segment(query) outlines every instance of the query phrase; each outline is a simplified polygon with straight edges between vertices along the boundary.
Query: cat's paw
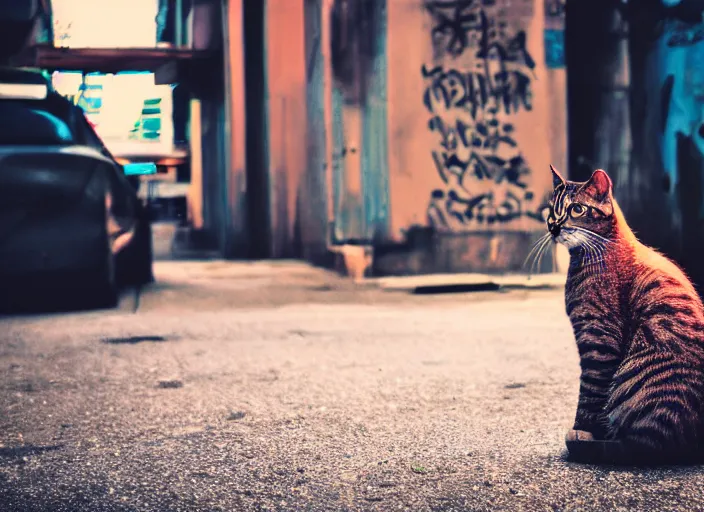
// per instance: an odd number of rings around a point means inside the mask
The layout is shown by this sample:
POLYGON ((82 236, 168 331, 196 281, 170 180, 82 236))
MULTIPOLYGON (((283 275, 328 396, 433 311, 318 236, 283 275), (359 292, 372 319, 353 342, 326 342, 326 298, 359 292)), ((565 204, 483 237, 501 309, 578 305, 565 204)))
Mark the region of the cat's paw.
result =
POLYGON ((589 441, 594 441, 594 437, 592 433, 585 431, 581 430, 577 430, 571 429, 567 434, 565 440, 566 442, 589 441))

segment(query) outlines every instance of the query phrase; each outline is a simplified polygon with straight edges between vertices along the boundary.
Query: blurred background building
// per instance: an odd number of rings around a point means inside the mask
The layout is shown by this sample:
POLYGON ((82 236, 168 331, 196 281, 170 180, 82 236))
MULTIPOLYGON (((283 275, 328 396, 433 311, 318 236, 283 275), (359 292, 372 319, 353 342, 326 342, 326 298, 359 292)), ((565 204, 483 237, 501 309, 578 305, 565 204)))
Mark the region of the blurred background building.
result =
MULTIPOLYGON (((159 205, 157 221, 177 223, 179 243, 207 249, 227 258, 300 258, 327 265, 340 247, 358 247, 373 255, 368 274, 406 274, 447 272, 520 272, 533 243, 545 232, 543 217, 551 187, 550 162, 573 179, 583 179, 600 166, 614 178, 616 195, 640 238, 676 258, 700 282, 704 276, 698 257, 702 226, 703 83, 704 2, 697 0, 650 0, 638 3, 610 0, 583 2, 559 0, 147 0, 117 1, 53 0, 53 46, 46 40, 23 53, 23 63, 52 71, 55 87, 85 109, 109 149, 125 161, 155 161, 160 171, 145 188, 159 205)), ((538 270, 547 273, 561 266, 561 259, 552 253, 538 270)))

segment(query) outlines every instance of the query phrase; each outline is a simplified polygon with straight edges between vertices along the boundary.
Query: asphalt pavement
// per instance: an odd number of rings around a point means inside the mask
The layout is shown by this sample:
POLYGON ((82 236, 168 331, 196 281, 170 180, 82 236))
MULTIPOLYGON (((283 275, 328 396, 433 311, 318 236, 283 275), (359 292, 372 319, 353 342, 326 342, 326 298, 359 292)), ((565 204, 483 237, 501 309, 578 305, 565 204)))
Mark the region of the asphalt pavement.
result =
POLYGON ((578 359, 560 290, 544 290, 418 295, 352 283, 327 272, 294 263, 171 262, 157 263, 157 283, 140 294, 126 292, 117 310, 7 316, 0 318, 0 511, 211 511, 404 510, 421 511, 704 510, 704 473, 700 467, 632 468, 580 465, 564 461, 564 435, 573 418, 578 388, 578 359))

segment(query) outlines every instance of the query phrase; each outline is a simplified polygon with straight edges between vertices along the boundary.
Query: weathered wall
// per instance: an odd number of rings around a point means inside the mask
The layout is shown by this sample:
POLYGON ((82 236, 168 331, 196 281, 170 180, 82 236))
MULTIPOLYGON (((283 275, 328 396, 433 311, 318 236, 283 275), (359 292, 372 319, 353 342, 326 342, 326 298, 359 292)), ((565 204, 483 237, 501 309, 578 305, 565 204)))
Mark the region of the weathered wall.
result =
POLYGON ((306 64, 304 0, 267 0, 265 13, 266 41, 267 103, 268 161, 271 232, 271 256, 276 258, 299 256, 301 251, 299 227, 301 222, 299 203, 306 172, 307 129, 306 92, 306 64))
POLYGON ((627 219, 643 241, 658 248, 678 262, 700 287, 704 284, 704 266, 701 259, 704 242, 704 67, 702 59, 704 55, 704 3, 699 0, 664 1, 650 0, 647 8, 652 16, 638 16, 631 20, 631 45, 633 97, 633 164, 628 183, 630 199, 624 209, 627 219))
POLYGON ((551 131, 549 93, 561 82, 559 77, 549 81, 545 64, 543 0, 478 0, 474 1, 390 0, 388 6, 388 123, 389 143, 390 237, 400 242, 413 226, 429 226, 448 237, 435 237, 435 257, 430 265, 442 270, 519 270, 533 240, 544 230, 542 215, 545 197, 550 189, 551 131))
POLYGON ((224 72, 224 92, 223 96, 215 95, 202 103, 204 218, 204 227, 214 234, 217 246, 225 257, 240 257, 246 254, 247 241, 245 139, 244 41, 242 0, 223 0, 224 72))
POLYGON ((256 227, 252 225, 252 208, 265 208, 272 256, 303 256, 314 261, 333 246, 341 244, 373 245, 381 262, 376 269, 381 272, 492 271, 519 270, 534 240, 544 232, 542 213, 551 182, 548 164, 563 166, 566 159, 564 128, 564 63, 560 57, 559 20, 553 20, 552 33, 546 33, 544 0, 442 0, 268 0, 265 5, 265 154, 263 171, 246 170, 250 238, 256 227), (264 205, 249 193, 249 180, 263 178, 268 195, 264 205))
POLYGON ((297 203, 301 242, 301 256, 309 261, 322 262, 325 258, 327 251, 329 228, 328 222, 332 217, 332 206, 329 198, 330 192, 328 142, 329 126, 326 122, 330 114, 329 94, 330 86, 329 75, 330 71, 329 32, 323 18, 328 11, 320 0, 304 0, 305 35, 306 115, 306 162, 305 175, 302 182, 302 190, 297 203))
MULTIPOLYGON (((567 78, 565 44, 565 17, 566 0, 544 0, 544 17, 545 21, 544 34, 546 77, 548 91, 549 113, 548 119, 549 123, 548 137, 551 163, 563 172, 563 176, 571 177, 568 162, 568 120, 567 97, 567 78)), ((553 268, 561 272, 566 272, 569 264, 569 252, 563 245, 553 246, 554 256, 554 263, 553 268)))
POLYGON ((387 158, 387 52, 386 0, 333 0, 326 3, 326 19, 330 57, 330 142, 332 201, 333 220, 331 237, 334 242, 370 243, 386 234, 388 213, 387 158))
POLYGON ((548 134, 548 141, 550 149, 550 160, 553 165, 564 171, 564 175, 569 174, 567 152, 567 77, 564 42, 566 0, 544 0, 544 17, 545 21, 544 34, 544 48, 549 113, 548 118, 549 125, 548 134))
MULTIPOLYGON (((328 218, 332 218, 327 198, 332 188, 327 175, 329 168, 329 145, 326 119, 330 118, 329 97, 330 81, 329 34, 323 31, 323 20, 328 13, 322 0, 268 0, 260 4, 234 0, 227 2, 225 63, 227 70, 226 78, 227 120, 226 127, 227 151, 223 156, 228 171, 224 177, 219 176, 208 162, 219 158, 204 141, 203 153, 204 223, 223 242, 220 246, 224 255, 231 258, 304 257, 312 261, 319 260, 327 245, 328 218), (218 220, 219 192, 227 206, 226 223, 218 220)), ((215 119, 203 103, 204 118, 215 119)), ((203 122, 204 138, 212 126, 203 122)))

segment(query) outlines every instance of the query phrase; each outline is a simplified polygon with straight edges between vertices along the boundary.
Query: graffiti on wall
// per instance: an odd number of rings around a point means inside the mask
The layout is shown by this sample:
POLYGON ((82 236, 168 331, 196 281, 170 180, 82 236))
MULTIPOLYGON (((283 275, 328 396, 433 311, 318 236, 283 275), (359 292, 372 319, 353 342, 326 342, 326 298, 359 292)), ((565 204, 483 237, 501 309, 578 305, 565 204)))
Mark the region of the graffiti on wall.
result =
MULTIPOLYGON (((497 0, 435 0, 425 2, 425 7, 433 20, 431 35, 435 47, 454 57, 461 56, 466 50, 475 51, 478 58, 487 58, 492 53, 511 55, 525 59, 528 66, 534 68, 534 62, 526 48, 526 34, 524 30, 519 30, 510 38, 508 22, 504 19, 505 13, 503 9, 499 9, 497 0)), ((532 0, 523 0, 523 3, 532 5, 532 0)), ((517 10, 511 14, 516 14, 517 10)))
MULTIPOLYGON (((704 69, 701 64, 704 53, 704 24, 702 20, 701 4, 692 1, 663 1, 667 13, 659 43, 658 59, 660 99, 662 103, 661 138, 662 161, 665 174, 665 184, 668 192, 674 194, 681 177, 679 146, 678 139, 683 137, 691 140, 701 158, 704 158, 704 82, 704 69), (690 11, 697 11, 700 16, 693 16, 690 11)), ((699 216, 704 218, 704 203, 699 216)))
POLYGON ((436 229, 458 231, 528 217, 542 222, 543 203, 539 204, 529 184, 531 172, 517 141, 512 117, 519 112, 533 110, 531 85, 535 77, 535 62, 527 48, 525 31, 510 27, 498 0, 438 0, 425 2, 425 7, 432 20, 431 34, 436 60, 452 63, 421 67, 421 76, 426 86, 422 100, 429 115, 428 129, 437 135, 437 146, 430 152, 441 185, 431 191, 427 212, 429 221, 436 229))
POLYGON ((704 40, 704 27, 702 24, 692 25, 678 20, 668 26, 667 45, 669 47, 686 47, 694 45, 704 40))

